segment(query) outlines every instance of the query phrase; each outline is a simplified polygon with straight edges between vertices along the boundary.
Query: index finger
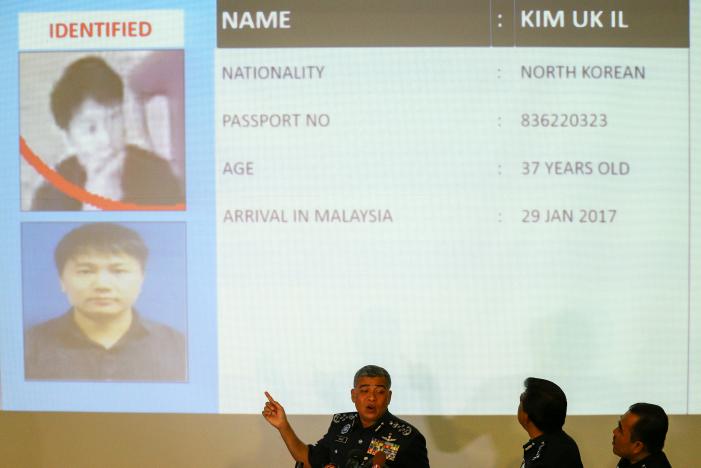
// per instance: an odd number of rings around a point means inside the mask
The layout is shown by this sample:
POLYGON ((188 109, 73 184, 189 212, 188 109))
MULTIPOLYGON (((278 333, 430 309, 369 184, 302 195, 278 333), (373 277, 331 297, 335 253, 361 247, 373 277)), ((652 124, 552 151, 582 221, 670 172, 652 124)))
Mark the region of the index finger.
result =
POLYGON ((272 396, 266 391, 264 393, 267 398, 269 402, 274 404, 276 403, 272 396))

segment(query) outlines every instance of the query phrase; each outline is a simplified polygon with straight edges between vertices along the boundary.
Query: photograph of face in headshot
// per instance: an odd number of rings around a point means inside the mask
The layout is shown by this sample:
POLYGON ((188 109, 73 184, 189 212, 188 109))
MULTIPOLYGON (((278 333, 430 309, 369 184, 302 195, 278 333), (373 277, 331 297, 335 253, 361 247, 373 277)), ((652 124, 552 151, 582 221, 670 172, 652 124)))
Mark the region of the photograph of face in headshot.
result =
POLYGON ((20 131, 27 148, 21 146, 22 210, 61 211, 119 209, 184 209, 184 67, 182 50, 164 51, 68 52, 28 52, 20 54, 20 131))
POLYGON ((146 381, 187 382, 186 255, 185 223, 38 223, 22 223, 22 269, 25 380, 146 381))

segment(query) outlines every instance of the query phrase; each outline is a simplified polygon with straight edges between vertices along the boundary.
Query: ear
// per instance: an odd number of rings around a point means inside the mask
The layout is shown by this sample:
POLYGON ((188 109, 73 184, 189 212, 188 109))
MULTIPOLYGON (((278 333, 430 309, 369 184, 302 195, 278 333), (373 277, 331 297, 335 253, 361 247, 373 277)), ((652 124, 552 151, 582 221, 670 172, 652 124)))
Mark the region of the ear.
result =
POLYGON ((392 391, 390 390, 388 390, 387 404, 388 406, 391 401, 392 393, 392 391))
POLYGON ((645 446, 643 442, 638 440, 639 441, 632 442, 632 452, 637 455, 638 454, 643 453, 645 450, 645 446))
POLYGON ((351 399, 354 404, 356 401, 356 393, 355 388, 352 388, 351 391, 351 399))

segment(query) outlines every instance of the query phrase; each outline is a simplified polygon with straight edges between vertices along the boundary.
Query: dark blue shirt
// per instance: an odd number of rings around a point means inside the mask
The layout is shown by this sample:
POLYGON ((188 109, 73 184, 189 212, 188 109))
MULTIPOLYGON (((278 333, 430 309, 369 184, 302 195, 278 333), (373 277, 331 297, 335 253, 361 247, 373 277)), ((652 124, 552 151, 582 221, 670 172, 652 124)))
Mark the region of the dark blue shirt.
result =
POLYGON ((312 468, 321 468, 330 462, 341 468, 345 467, 349 457, 355 454, 366 460, 371 460, 377 451, 385 452, 387 459, 385 463, 385 467, 425 468, 429 467, 425 438, 415 427, 387 412, 372 426, 363 429, 357 412, 334 414, 327 434, 313 446, 309 446, 309 458, 312 468))

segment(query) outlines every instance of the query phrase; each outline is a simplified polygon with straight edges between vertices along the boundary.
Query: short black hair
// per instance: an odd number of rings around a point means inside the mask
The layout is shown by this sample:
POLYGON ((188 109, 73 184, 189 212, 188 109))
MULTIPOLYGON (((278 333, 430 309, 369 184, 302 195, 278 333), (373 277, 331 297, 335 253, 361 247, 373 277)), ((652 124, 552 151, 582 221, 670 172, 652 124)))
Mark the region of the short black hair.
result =
POLYGON ((567 400, 565 394, 559 386, 552 382, 547 380, 533 377, 528 377, 524 382, 525 389, 520 398, 523 410, 538 429, 546 433, 551 433, 560 431, 565 422, 567 407, 567 400))
POLYGON ((391 389, 391 379, 390 375, 387 370, 379 366, 375 365, 365 365, 356 372, 354 376, 353 386, 356 387, 359 379, 363 377, 381 377, 385 379, 387 384, 387 389, 391 389))
POLYGON ((94 56, 88 56, 75 61, 65 69, 62 76, 54 86, 51 95, 51 108, 56 124, 63 129, 67 129, 76 110, 86 100, 90 98, 103 105, 111 105, 123 102, 124 86, 121 77, 101 58, 94 56))
POLYGON ((144 271, 148 255, 148 249, 141 236, 135 231, 122 225, 111 223, 89 223, 76 228, 65 235, 59 242, 54 253, 54 260, 60 277, 67 261, 75 256, 91 252, 118 254, 126 254, 137 259, 144 271))
POLYGON ((635 403, 629 407, 629 412, 640 417, 631 429, 631 442, 639 441, 643 443, 649 453, 656 453, 662 451, 668 429, 668 418, 663 408, 657 405, 648 403, 635 403))

